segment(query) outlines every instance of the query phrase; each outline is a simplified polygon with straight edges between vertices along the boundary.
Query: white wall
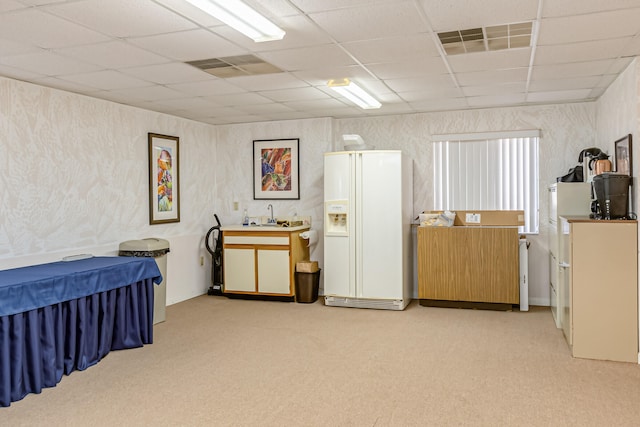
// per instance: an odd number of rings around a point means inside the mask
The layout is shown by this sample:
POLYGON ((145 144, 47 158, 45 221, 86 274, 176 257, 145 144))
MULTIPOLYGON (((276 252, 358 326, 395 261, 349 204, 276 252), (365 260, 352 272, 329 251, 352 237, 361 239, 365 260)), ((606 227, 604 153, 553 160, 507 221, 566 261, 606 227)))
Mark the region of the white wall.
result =
POLYGON ((211 224, 216 196, 216 174, 215 127, 200 123, 0 77, 0 184, 2 200, 0 204, 0 269, 54 261, 71 254, 117 255, 119 242, 155 236, 169 240, 172 252, 167 257, 167 300, 169 304, 203 294, 207 288, 207 266, 200 266, 199 257, 205 255, 202 237, 211 224), (153 132, 180 137, 180 184, 181 222, 150 226, 148 219, 148 157, 147 132, 153 132))
MULTIPOLYGON (((464 111, 336 120, 327 118, 218 126, 213 126, 12 80, 0 78, 0 161, 3 202, 0 206, 0 269, 56 260, 65 255, 79 253, 116 254, 120 241, 154 236, 169 240, 172 248, 168 258, 168 303, 174 303, 204 293, 210 284, 210 257, 204 248, 203 236, 213 224, 213 213, 217 213, 224 224, 238 223, 245 206, 251 215, 267 215, 267 204, 273 203, 276 216, 309 215, 313 220, 313 227, 322 232, 323 192, 323 153, 342 148, 341 134, 353 133, 361 134, 366 142, 382 149, 403 149, 414 159, 414 213, 431 208, 431 153, 429 141, 432 134, 528 129, 541 129, 541 234, 531 238, 530 269, 530 303, 548 305, 547 216, 546 187, 575 164, 580 149, 595 145, 596 103, 588 103, 464 111), (147 132, 156 132, 180 137, 181 223, 149 226, 148 221, 147 166, 147 132), (253 162, 253 139, 300 138, 300 200, 253 200, 252 166, 253 162), (239 205, 237 212, 232 208, 235 200, 239 205), (202 256, 206 265, 199 265, 202 256)), ((321 241, 311 252, 311 258, 323 264, 322 245, 321 241)))
MULTIPOLYGON (((631 189, 631 202, 630 209, 637 214, 637 208, 640 195, 639 183, 637 177, 640 170, 640 160, 637 147, 640 142, 640 64, 637 57, 606 91, 597 102, 597 131, 599 147, 606 148, 608 154, 612 156, 612 162, 614 162, 614 142, 627 134, 632 134, 632 173, 635 175, 631 189)), ((639 340, 640 338, 640 317, 639 319, 639 340)), ((638 266, 640 278, 640 261, 638 266)), ((640 292, 638 296, 640 305, 640 292)), ((640 249, 638 256, 640 260, 640 249)))
MULTIPOLYGON (((273 204, 274 216, 312 216, 312 228, 321 233, 323 229, 323 153, 330 151, 332 119, 322 118, 314 119, 217 126, 218 160, 216 167, 218 190, 216 204, 221 222, 227 225, 241 223, 243 209, 247 209, 250 216, 268 216, 267 204, 273 204), (266 139, 288 139, 299 138, 300 200, 253 200, 253 140, 266 139), (233 210, 233 201, 238 201, 239 206, 237 211, 233 210)), ((318 261, 322 267, 323 255, 322 238, 317 244, 310 248, 310 259, 318 261)))
POLYGON ((360 134, 366 142, 381 149, 403 149, 414 159, 414 214, 433 209, 431 139, 431 135, 443 134, 536 129, 543 131, 540 141, 540 235, 528 237, 531 242, 529 254, 529 289, 530 305, 549 305, 548 218, 547 187, 577 163, 579 152, 584 148, 593 146, 595 139, 595 103, 577 103, 571 104, 525 107, 488 109, 382 117, 335 120, 334 137, 335 141, 343 134, 360 134))

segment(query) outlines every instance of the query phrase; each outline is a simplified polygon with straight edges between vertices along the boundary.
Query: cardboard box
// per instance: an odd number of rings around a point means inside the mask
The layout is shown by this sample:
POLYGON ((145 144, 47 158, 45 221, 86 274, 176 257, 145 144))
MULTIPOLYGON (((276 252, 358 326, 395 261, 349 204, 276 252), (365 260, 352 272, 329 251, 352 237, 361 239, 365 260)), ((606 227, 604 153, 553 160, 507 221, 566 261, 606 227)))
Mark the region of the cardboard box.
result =
MULTIPOLYGON (((519 226, 524 225, 524 211, 520 210, 502 210, 498 211, 494 210, 478 210, 474 211, 456 211, 456 216, 454 222, 454 226, 519 226)), ((443 211, 430 211, 433 213, 439 213, 443 211)))
POLYGON ((296 263, 296 272, 300 272, 313 273, 317 272, 319 270, 317 261, 303 261, 296 263))

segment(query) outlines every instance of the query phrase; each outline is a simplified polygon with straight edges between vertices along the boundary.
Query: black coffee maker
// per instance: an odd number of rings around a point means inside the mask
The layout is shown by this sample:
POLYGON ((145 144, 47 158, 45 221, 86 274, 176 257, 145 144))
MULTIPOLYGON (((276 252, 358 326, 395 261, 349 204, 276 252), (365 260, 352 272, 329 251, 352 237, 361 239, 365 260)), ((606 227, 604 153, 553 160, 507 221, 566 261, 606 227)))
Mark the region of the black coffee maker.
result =
POLYGON ((617 174, 605 172, 594 176, 592 184, 595 195, 594 205, 592 207, 593 217, 597 219, 611 220, 614 219, 628 219, 629 203, 629 188, 631 181, 630 175, 617 174))

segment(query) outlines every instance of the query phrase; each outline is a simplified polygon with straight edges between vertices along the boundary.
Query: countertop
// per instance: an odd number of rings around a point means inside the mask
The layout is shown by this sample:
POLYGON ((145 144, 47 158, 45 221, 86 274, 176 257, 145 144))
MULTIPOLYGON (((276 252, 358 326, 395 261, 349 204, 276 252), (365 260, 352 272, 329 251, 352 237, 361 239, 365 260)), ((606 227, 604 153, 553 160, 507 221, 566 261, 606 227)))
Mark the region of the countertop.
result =
POLYGON ((566 219, 569 223, 576 222, 582 222, 603 223, 630 223, 637 222, 637 220, 618 219, 610 220, 597 219, 591 218, 587 215, 582 216, 560 216, 566 219))
POLYGON ((221 231, 230 231, 265 232, 272 232, 276 231, 283 232, 291 232, 310 229, 310 225, 304 225, 292 227, 272 226, 244 226, 240 224, 235 225, 222 226, 221 231))

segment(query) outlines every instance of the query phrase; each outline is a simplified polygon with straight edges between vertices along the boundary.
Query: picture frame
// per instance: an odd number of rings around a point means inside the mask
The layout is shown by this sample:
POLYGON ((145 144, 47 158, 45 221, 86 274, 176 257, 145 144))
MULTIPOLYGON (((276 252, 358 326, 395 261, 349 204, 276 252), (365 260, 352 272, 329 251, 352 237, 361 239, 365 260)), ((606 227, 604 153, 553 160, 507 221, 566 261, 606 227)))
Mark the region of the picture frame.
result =
POLYGON ((625 174, 633 178, 632 169, 632 136, 633 135, 629 134, 615 141, 614 145, 615 147, 615 165, 614 165, 616 173, 625 174))
POLYGON ((152 133, 148 133, 149 207, 149 221, 150 225, 176 222, 180 222, 179 159, 179 137, 152 133))
POLYGON ((300 200, 299 183, 299 138, 291 138, 289 139, 270 139, 253 141, 253 164, 254 200, 300 200))

